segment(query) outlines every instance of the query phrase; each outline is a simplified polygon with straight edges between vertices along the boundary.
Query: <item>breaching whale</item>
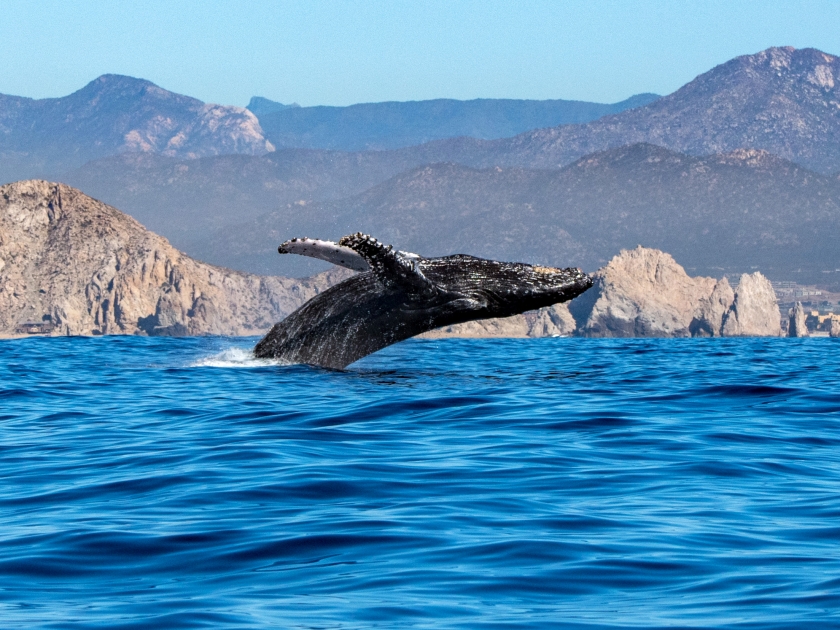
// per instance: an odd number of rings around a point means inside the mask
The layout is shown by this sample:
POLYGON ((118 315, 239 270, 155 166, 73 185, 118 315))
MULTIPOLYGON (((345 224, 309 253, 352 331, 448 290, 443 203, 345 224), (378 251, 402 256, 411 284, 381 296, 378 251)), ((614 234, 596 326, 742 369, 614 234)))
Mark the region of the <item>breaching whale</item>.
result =
POLYGON ((304 238, 287 241, 278 248, 279 253, 293 253, 318 258, 361 272, 314 297, 273 327, 255 347, 255 357, 341 369, 361 358, 387 346, 439 327, 480 319, 509 316, 570 300, 592 286, 591 278, 577 268, 564 269, 488 260, 461 254, 436 258, 428 258, 396 250, 368 235, 357 233, 334 242, 304 238))

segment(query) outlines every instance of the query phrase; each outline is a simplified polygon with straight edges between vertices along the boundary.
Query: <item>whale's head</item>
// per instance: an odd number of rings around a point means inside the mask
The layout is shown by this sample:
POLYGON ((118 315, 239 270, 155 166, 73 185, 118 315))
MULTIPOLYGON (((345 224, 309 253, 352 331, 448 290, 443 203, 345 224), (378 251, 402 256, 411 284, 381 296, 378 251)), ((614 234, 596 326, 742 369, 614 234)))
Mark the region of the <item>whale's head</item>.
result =
POLYGON ((472 309, 486 312, 487 317, 503 317, 548 306, 573 299, 592 286, 592 279, 578 268, 564 269, 535 265, 487 260, 465 255, 456 255, 441 258, 423 259, 419 265, 423 273, 439 292, 473 305, 472 309))

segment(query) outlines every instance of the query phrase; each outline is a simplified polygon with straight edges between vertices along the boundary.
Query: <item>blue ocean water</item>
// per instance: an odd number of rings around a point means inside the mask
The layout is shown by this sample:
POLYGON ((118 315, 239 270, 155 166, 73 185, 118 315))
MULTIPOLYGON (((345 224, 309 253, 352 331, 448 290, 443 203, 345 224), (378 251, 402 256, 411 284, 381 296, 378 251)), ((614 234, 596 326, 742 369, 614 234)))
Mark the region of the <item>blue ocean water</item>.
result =
POLYGON ((410 340, 365 359, 344 372, 257 362, 247 354, 255 339, 110 337, 7 340, 0 342, 0 628, 840 628, 840 339, 410 340))

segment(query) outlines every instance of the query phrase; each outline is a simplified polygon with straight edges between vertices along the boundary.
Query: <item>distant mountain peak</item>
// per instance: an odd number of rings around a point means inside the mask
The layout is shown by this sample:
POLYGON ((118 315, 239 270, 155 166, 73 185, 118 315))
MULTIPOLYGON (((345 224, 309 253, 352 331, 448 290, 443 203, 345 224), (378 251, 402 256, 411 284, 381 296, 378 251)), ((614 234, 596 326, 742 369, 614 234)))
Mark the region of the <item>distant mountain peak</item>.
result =
MULTIPOLYGON (((741 149, 760 149, 822 173, 834 173, 840 169, 840 58, 813 48, 773 47, 754 54, 737 57, 711 69, 670 94, 643 106, 623 111, 581 125, 566 125, 534 130, 476 148, 466 163, 479 166, 494 164, 535 168, 557 168, 571 163, 583 156, 611 148, 645 142, 694 156, 724 153, 741 149)), ((442 160, 462 153, 454 144, 435 147, 435 159, 442 160)))
POLYGON ((259 118, 260 117, 271 113, 288 109, 301 108, 298 103, 285 104, 274 101, 264 97, 257 96, 253 96, 246 108, 259 118))
POLYGON ((151 81, 145 79, 133 77, 129 75, 125 75, 113 73, 108 73, 101 75, 89 83, 88 85, 101 84, 136 84, 154 86, 158 87, 151 81))
POLYGON ((64 97, 43 99, 0 98, 0 131, 3 141, 0 156, 9 155, 17 171, 3 177, 16 178, 61 173, 91 160, 124 152, 151 152, 179 158, 190 158, 235 153, 260 156, 275 149, 267 140, 257 118, 245 108, 204 103, 197 99, 165 90, 150 81, 119 74, 105 74, 95 79, 76 92, 64 97))
MULTIPOLYGON (((704 79, 717 80, 723 76, 733 73, 746 72, 744 77, 753 80, 767 80, 773 76, 789 81, 805 82, 819 88, 831 90, 840 79, 840 58, 813 48, 796 49, 792 47, 772 47, 754 54, 740 56, 718 66, 699 76, 695 81, 704 79)), ((694 81, 681 88, 684 89, 690 87, 694 81)))

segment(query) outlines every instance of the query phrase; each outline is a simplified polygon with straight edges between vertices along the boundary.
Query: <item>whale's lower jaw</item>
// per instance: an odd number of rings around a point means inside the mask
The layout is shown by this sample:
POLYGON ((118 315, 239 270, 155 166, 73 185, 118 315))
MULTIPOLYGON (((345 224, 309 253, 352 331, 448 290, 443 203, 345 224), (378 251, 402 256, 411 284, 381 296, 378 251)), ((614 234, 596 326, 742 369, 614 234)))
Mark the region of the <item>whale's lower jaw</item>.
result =
POLYGON ((357 254, 370 270, 350 278, 316 296, 271 329, 254 349, 256 357, 277 359, 285 363, 301 363, 340 370, 361 358, 392 344, 440 327, 480 319, 509 316, 572 299, 590 287, 592 280, 578 269, 557 269, 517 263, 505 263, 461 255, 428 259, 394 250, 363 234, 354 234, 335 243, 301 239, 284 243, 281 250, 328 259, 339 257, 358 268, 363 265, 344 250, 357 254))

